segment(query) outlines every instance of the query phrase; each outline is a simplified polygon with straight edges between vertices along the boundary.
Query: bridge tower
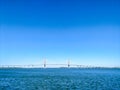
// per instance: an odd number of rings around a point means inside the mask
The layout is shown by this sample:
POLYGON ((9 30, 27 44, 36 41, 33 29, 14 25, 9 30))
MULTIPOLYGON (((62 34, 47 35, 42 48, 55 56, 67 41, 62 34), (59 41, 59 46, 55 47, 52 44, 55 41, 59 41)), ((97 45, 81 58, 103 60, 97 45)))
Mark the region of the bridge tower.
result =
POLYGON ((68 69, 70 66, 70 60, 68 60, 68 69))
POLYGON ((46 58, 44 61, 44 69, 46 66, 46 58))

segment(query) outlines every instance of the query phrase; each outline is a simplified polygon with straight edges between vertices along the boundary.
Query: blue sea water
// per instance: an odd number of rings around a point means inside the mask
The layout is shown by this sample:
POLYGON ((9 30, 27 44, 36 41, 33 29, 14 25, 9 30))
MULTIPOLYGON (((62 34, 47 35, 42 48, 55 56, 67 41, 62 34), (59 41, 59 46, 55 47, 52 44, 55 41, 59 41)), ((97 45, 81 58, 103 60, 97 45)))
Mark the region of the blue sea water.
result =
POLYGON ((120 90, 120 69, 104 69, 106 68, 100 69, 89 69, 71 68, 5 68, 7 69, 3 68, 5 69, 0 69, 0 90, 120 90))

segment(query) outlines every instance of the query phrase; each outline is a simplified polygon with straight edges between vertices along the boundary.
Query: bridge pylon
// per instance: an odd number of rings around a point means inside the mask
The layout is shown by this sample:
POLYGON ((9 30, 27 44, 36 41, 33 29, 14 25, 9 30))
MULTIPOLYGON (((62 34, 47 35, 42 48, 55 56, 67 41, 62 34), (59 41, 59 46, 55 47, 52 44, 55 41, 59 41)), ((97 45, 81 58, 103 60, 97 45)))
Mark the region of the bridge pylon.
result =
POLYGON ((70 66, 70 60, 68 60, 68 69, 70 66))
POLYGON ((46 68, 46 59, 44 59, 44 68, 46 68))

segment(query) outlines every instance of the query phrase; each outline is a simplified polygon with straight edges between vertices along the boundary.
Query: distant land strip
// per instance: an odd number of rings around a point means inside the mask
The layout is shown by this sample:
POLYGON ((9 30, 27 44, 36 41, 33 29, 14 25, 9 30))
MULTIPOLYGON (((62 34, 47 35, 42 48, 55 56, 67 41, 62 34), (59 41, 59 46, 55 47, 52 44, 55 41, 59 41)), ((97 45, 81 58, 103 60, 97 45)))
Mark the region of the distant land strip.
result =
POLYGON ((0 68, 120 68, 119 66, 117 67, 113 66, 109 67, 111 66, 107 67, 109 66, 103 66, 105 67, 101 66, 96 66, 88 65, 84 65, 70 64, 41 64, 33 65, 35 64, 30 64, 28 65, 0 65, 0 68))

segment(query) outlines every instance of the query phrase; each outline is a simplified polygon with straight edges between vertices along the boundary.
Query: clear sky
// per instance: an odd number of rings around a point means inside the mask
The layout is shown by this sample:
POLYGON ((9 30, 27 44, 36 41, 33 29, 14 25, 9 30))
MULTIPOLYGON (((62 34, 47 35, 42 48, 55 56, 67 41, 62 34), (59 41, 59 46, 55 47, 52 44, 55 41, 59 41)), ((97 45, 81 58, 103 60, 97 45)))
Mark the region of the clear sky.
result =
POLYGON ((86 65, 110 66, 120 66, 120 9, 120 0, 0 0, 0 65, 5 64, 3 65, 14 64, 39 64, 43 63, 43 59, 46 58, 48 63, 67 63, 67 59, 70 59, 71 63, 86 65))

